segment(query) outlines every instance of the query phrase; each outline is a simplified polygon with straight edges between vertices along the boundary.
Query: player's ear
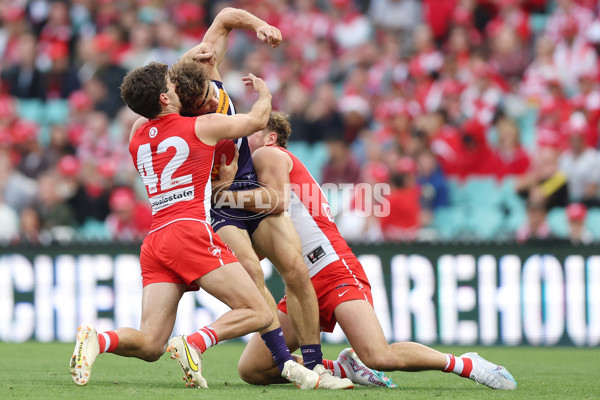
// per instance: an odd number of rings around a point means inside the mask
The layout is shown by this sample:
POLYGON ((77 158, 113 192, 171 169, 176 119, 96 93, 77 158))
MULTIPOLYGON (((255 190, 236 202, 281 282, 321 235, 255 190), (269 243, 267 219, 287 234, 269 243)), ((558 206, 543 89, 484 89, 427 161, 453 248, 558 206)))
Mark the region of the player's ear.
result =
POLYGON ((277 142, 277 133, 275 132, 270 132, 267 136, 267 140, 266 145, 275 145, 277 142))

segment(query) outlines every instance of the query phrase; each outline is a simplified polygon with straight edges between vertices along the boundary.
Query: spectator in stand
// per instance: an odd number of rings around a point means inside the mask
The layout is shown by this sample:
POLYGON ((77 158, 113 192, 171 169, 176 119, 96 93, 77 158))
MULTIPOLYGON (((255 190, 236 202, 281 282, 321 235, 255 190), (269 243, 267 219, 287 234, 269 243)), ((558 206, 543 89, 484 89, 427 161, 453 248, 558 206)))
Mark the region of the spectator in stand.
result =
POLYGON ((136 200, 133 190, 127 187, 120 187, 113 190, 110 196, 109 204, 111 212, 106 219, 106 225, 110 233, 112 240, 128 242, 137 241, 141 241, 147 234, 151 225, 151 220, 152 216, 151 211, 147 203, 143 203, 136 200))
POLYGON ((417 166, 414 160, 408 156, 400 159, 391 175, 391 193, 386 197, 390 204, 390 212, 388 216, 384 216, 380 218, 380 225, 383 236, 386 241, 414 241, 417 237, 419 229, 422 225, 421 200, 420 202, 421 191, 416 181, 417 166))
POLYGON ((591 10, 578 4, 576 0, 557 0, 557 6, 553 13, 550 16, 546 24, 546 33, 556 44, 560 41, 563 35, 565 27, 573 25, 573 20, 575 26, 579 27, 581 33, 585 32, 591 24, 593 19, 593 14, 591 10))
POLYGON ((4 202, 18 213, 24 208, 32 204, 38 190, 36 181, 25 176, 16 169, 11 158, 10 152, 4 149, 0 148, 0 188, 4 202))
POLYGON ((357 162, 352 153, 348 143, 343 137, 328 137, 326 141, 329 158, 324 166, 322 172, 321 183, 341 184, 348 183, 355 184, 359 182, 360 170, 360 166, 357 162))
POLYGON ((333 15, 333 37, 336 43, 342 52, 355 50, 360 46, 366 43, 371 39, 372 33, 372 26, 371 21, 357 10, 353 0, 334 0, 330 3, 332 4, 331 15, 333 15))
POLYGON ((584 29, 573 16, 565 20, 566 21, 562 28, 562 38, 556 46, 554 53, 554 62, 562 85, 567 94, 572 95, 576 93, 578 89, 578 80, 580 76, 591 71, 597 71, 598 65, 598 60, 596 52, 594 48, 588 44, 584 36, 579 34, 580 29, 584 29))
POLYGON ((527 202, 527 219, 524 225, 517 229, 515 236, 516 241, 521 244, 531 240, 544 240, 554 238, 547 222, 547 206, 543 199, 544 198, 530 198, 527 202))
POLYGON ((529 155, 525 149, 521 146, 519 128, 515 121, 507 117, 500 117, 496 123, 496 127, 498 134, 498 144, 495 150, 496 157, 499 162, 497 169, 497 175, 500 179, 507 175, 520 175, 524 174, 529 170, 530 164, 530 160, 529 155))
POLYGON ((12 207, 11 207, 4 202, 1 189, 0 191, 0 225, 3 229, 0 229, 0 246, 4 246, 14 241, 18 238, 19 234, 19 217, 12 207))
POLYGON ((19 244, 42 245, 49 245, 52 240, 51 234, 49 232, 42 229, 41 220, 40 216, 34 208, 30 207, 26 207, 21 211, 20 220, 20 232, 17 241, 19 244))
POLYGON ((518 194, 527 200, 536 203, 543 202, 548 209, 555 207, 565 207, 568 202, 567 176, 560 171, 558 165, 559 151, 556 147, 543 145, 535 154, 529 171, 525 174, 517 177, 515 181, 515 188, 518 194))
POLYGON ((335 89, 332 84, 326 83, 320 86, 316 89, 315 98, 308 106, 305 117, 308 127, 308 131, 312 133, 309 139, 309 143, 313 143, 326 137, 337 136, 342 136, 344 127, 342 117, 337 108, 337 101, 335 93, 335 89))
POLYGON ((404 0, 400 1, 392 0, 372 0, 369 9, 369 14, 375 24, 383 29, 407 33, 411 31, 418 25, 422 18, 422 13, 420 1, 415 0, 404 0))
POLYGON ((44 149, 38 141, 38 136, 39 126, 32 122, 24 120, 19 120, 13 127, 13 146, 20 154, 20 159, 17 168, 21 173, 30 178, 37 178, 43 172, 48 170, 53 167, 52 160, 49 160, 44 157, 44 149))
POLYGON ((463 115, 469 119, 475 119, 484 126, 489 126, 493 119, 497 109, 503 99, 503 92, 499 85, 492 79, 492 69, 486 62, 481 59, 474 59, 471 68, 472 79, 463 92, 461 98, 463 115))
POLYGON ((600 205, 598 197, 600 185, 600 168, 598 152, 593 148, 587 147, 585 137, 589 127, 586 118, 582 113, 577 112, 573 114, 565 128, 568 138, 569 148, 560 155, 559 162, 559 169, 566 175, 567 179, 569 198, 570 202, 581 202, 589 206, 595 206, 600 205))
POLYGON ((417 182, 420 187, 421 195, 421 208, 423 216, 423 225, 429 225, 433 220, 434 216, 433 214, 436 209, 450 205, 447 183, 447 179, 438 164, 435 155, 429 150, 424 150, 417 157, 417 182))
POLYGON ((51 171, 41 175, 38 179, 39 189, 33 207, 40 217, 42 228, 50 232, 55 239, 60 240, 64 239, 71 240, 74 232, 71 228, 75 226, 75 220, 73 211, 59 191, 59 177, 55 172, 51 171))
POLYGON ((379 209, 383 210, 383 202, 382 195, 387 194, 383 191, 384 185, 389 185, 390 172, 386 165, 381 162, 373 161, 368 163, 361 172, 360 181, 364 184, 355 186, 352 192, 352 197, 348 209, 344 208, 344 212, 340 213, 336 216, 336 223, 343 237, 347 240, 355 242, 379 242, 383 240, 378 216, 374 212, 379 209))
POLYGON ((492 53, 490 59, 490 64, 496 72, 512 86, 517 86, 530 60, 529 55, 529 50, 524 47, 515 29, 507 25, 502 25, 494 35, 490 36, 492 53))
POLYGON ((597 147, 599 138, 598 131, 600 119, 600 91, 597 84, 598 76, 598 71, 594 70, 583 74, 579 79, 580 93, 571 100, 575 109, 583 113, 587 119, 590 127, 586 140, 587 145, 591 147, 597 147))
POLYGON ((126 72, 124 68, 116 64, 114 60, 115 53, 119 48, 113 37, 105 33, 101 33, 94 38, 92 42, 90 50, 92 54, 87 55, 91 58, 87 60, 88 64, 86 72, 90 77, 82 82, 88 95, 92 98, 96 110, 106 113, 109 118, 114 118, 119 110, 124 104, 120 96, 119 87, 126 72))
POLYGON ((594 239, 590 231, 586 228, 585 224, 587 213, 586 207, 580 203, 571 203, 566 209, 566 213, 568 220, 569 228, 568 237, 572 244, 582 244, 587 245, 592 243, 594 239))
POLYGON ((13 64, 8 66, 2 73, 2 83, 7 86, 11 95, 20 99, 34 99, 41 100, 45 98, 43 76, 36 64, 36 60, 38 52, 37 39, 32 33, 24 33, 18 37, 18 57, 13 64))
POLYGON ((558 76, 554 62, 553 56, 554 52, 554 44, 548 36, 542 36, 537 39, 535 46, 535 58, 528 66, 521 81, 520 94, 526 98, 531 105, 535 106, 539 106, 544 98, 548 96, 547 83, 548 77, 553 76, 558 76))
POLYGON ((70 94, 79 89, 80 85, 75 69, 70 65, 69 54, 69 49, 67 45, 61 42, 51 44, 47 52, 48 61, 50 65, 49 69, 45 75, 44 83, 46 96, 46 100, 52 100, 68 98, 70 94))
POLYGON ((130 35, 130 46, 124 53, 122 56, 122 62, 121 64, 125 69, 130 70, 144 65, 150 61, 150 56, 152 49, 152 45, 154 34, 152 27, 149 24, 138 22, 131 28, 130 35))

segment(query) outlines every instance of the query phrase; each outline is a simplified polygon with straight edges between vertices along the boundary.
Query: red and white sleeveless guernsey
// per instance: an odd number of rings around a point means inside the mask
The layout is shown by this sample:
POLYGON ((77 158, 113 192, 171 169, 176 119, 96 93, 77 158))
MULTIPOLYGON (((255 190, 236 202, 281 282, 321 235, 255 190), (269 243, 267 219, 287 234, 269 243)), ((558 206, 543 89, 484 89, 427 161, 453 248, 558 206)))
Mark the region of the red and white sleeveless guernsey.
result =
POLYGON ((291 187, 291 197, 288 211, 302 244, 302 253, 311 278, 328 265, 340 259, 350 261, 356 258, 335 225, 329 204, 321 188, 303 164, 290 152, 282 148, 276 147, 289 155, 293 163, 293 167, 289 174, 291 187))
POLYGON ((173 222, 181 220, 194 220, 209 223, 211 185, 210 176, 213 161, 214 147, 203 143, 195 134, 195 117, 184 117, 174 113, 149 120, 136 131, 131 139, 129 148, 134 164, 141 176, 147 192, 152 211, 152 220, 151 233, 173 222))

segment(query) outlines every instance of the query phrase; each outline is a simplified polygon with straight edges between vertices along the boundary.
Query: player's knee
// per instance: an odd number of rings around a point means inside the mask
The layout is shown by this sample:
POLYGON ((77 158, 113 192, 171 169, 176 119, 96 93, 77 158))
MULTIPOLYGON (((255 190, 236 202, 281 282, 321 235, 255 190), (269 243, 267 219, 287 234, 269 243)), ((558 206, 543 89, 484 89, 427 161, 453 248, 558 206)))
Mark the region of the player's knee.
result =
POLYGON ((257 373, 255 369, 254 369, 246 363, 241 360, 238 364, 238 372, 241 379, 245 382, 249 384, 259 384, 259 378, 257 373))
POLYGON ((300 288, 305 285, 310 284, 310 280, 306 266, 304 263, 295 263, 284 271, 279 271, 288 288, 292 287, 296 287, 300 288))
POLYGON ((262 330, 268 327, 273 323, 274 317, 271 311, 267 305, 266 306, 266 302, 264 307, 261 307, 261 309, 257 311, 257 325, 260 327, 256 329, 258 330, 256 331, 262 330))
POLYGON ((244 267, 255 284, 259 287, 264 284, 264 274, 260 264, 253 261, 240 259, 240 262, 244 267))
POLYGON ((165 352, 166 350, 166 345, 162 345, 164 346, 154 346, 150 348, 149 348, 143 353, 142 358, 145 361, 150 362, 154 362, 159 360, 165 352))
POLYGON ((372 369, 381 370, 388 370, 389 362, 388 352, 379 353, 379 352, 368 351, 366 352, 362 352, 359 356, 360 358, 366 366, 372 369))

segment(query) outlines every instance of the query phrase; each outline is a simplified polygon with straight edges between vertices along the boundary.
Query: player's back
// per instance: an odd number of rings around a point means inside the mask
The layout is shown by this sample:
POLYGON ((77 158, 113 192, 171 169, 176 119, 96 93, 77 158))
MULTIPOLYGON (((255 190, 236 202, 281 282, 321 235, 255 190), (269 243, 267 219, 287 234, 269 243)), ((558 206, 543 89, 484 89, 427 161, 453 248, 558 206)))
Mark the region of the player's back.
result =
POLYGON ((290 207, 288 211, 301 240, 303 254, 311 277, 329 264, 341 258, 350 258, 355 257, 351 250, 339 232, 335 224, 328 201, 319 185, 301 161, 290 152, 282 148, 276 147, 289 155, 293 163, 293 167, 289 174, 291 187, 290 207))
POLYGON ((141 176, 148 195, 153 214, 151 232, 177 220, 196 220, 206 222, 210 205, 210 174, 212 167, 214 147, 204 143, 196 136, 194 127, 196 118, 186 117, 185 118, 175 113, 153 119, 142 125, 132 136, 129 147, 134 164, 141 176))

